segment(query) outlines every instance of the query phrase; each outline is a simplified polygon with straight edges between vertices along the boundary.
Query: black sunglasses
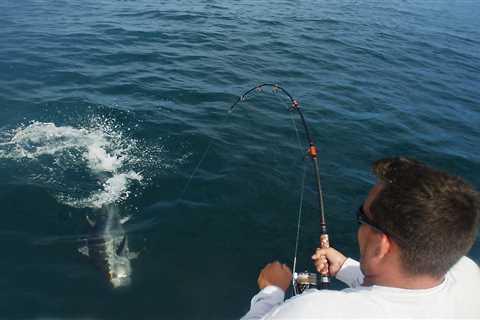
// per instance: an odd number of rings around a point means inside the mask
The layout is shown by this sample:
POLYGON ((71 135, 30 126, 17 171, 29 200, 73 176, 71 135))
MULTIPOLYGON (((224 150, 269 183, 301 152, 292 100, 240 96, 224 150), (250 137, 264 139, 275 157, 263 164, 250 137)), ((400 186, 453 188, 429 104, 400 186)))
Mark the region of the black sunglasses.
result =
POLYGON ((371 227, 377 231, 383 233, 399 243, 400 244, 406 244, 406 241, 399 237, 387 231, 383 228, 381 227, 366 215, 363 209, 363 204, 362 204, 357 211, 357 221, 359 225, 364 224, 365 224, 371 227))

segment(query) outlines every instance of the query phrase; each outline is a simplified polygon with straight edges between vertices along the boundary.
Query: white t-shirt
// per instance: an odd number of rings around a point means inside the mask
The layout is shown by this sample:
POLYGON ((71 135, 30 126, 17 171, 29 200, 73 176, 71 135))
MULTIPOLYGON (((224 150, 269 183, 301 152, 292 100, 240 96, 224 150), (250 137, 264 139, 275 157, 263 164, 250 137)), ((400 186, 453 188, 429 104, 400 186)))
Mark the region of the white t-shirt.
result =
POLYGON ((344 264, 336 277, 351 287, 340 291, 308 289, 302 294, 289 299, 283 304, 284 293, 279 287, 269 286, 260 291, 251 301, 251 309, 241 320, 260 319, 318 319, 341 318, 428 318, 432 319, 445 318, 467 318, 480 319, 480 268, 469 258, 463 256, 451 269, 446 275, 444 281, 437 286, 427 289, 405 289, 373 285, 368 287, 361 286, 363 278, 358 262, 349 258, 344 264))

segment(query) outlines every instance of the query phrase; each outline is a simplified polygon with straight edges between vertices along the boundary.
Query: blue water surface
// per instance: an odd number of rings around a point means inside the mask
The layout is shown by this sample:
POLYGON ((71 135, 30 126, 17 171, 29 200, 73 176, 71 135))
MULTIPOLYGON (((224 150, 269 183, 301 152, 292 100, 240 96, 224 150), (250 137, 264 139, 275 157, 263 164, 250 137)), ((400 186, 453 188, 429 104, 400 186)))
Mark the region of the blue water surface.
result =
MULTIPOLYGON (((287 99, 267 88, 236 107, 230 115, 227 110, 242 92, 261 82, 279 83, 299 100, 319 149, 320 166, 332 246, 353 257, 358 257, 354 211, 363 200, 374 180, 369 167, 374 160, 391 155, 411 156, 466 179, 478 189, 480 185, 480 77, 480 1, 310 1, 214 1, 18 0, 0 2, 0 249, 0 317, 8 319, 235 319, 247 312, 260 267, 274 258, 292 264, 305 149, 305 136, 295 114, 287 112, 287 99), (86 229, 85 215, 95 215, 97 203, 111 205, 133 218, 127 223, 131 249, 141 253, 133 263, 132 285, 113 290, 92 264, 77 252, 86 229)), ((309 258, 318 241, 318 210, 311 167, 308 161, 298 265, 303 269, 313 269, 309 258)), ((469 255, 480 262, 480 245, 478 240, 469 255)))

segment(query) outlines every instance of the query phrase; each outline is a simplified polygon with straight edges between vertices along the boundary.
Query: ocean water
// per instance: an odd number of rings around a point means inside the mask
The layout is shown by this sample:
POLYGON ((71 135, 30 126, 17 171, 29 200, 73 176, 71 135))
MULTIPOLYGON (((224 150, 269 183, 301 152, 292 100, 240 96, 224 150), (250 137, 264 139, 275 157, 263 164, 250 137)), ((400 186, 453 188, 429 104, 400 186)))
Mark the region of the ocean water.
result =
MULTIPOLYGON (((332 246, 357 258, 355 211, 374 181, 369 169, 373 160, 392 155, 410 156, 463 177, 480 189, 480 26, 478 1, 252 1, 120 1, 112 0, 82 1, 21 0, 0 2, 0 287, 0 319, 237 319, 248 310, 250 297, 256 292, 256 279, 261 266, 275 258, 292 264, 303 169, 307 167, 298 268, 313 270, 309 258, 318 241, 318 212, 310 163, 305 161, 305 138, 297 116, 287 111, 287 99, 267 88, 238 105, 232 114, 227 111, 243 91, 263 82, 279 83, 299 101, 319 149, 320 167, 332 246), (141 254, 133 263, 132 283, 128 288, 112 289, 94 266, 77 252, 87 229, 85 215, 95 215, 104 206, 116 206, 123 216, 132 216, 126 225, 131 249, 141 254)), ((478 240, 469 255, 480 262, 480 244, 478 240)))

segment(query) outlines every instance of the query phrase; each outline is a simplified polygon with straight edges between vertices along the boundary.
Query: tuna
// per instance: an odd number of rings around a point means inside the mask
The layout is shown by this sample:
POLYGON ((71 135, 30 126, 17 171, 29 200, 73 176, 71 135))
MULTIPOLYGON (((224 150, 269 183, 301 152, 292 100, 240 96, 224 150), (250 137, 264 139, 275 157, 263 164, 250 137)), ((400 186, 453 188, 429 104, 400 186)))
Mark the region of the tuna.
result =
POLYGON ((95 264, 108 280, 114 288, 126 286, 130 284, 132 271, 131 266, 131 260, 137 257, 138 254, 129 250, 127 236, 123 227, 128 218, 121 218, 116 207, 103 207, 101 212, 95 216, 95 221, 87 216, 90 227, 90 231, 84 247, 79 248, 79 252, 89 257, 95 264))

